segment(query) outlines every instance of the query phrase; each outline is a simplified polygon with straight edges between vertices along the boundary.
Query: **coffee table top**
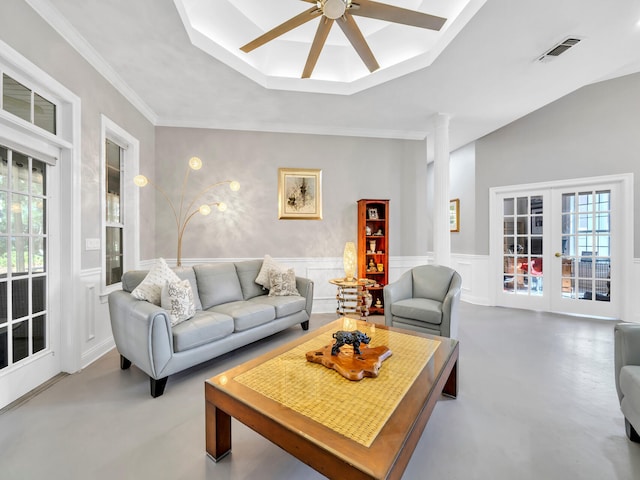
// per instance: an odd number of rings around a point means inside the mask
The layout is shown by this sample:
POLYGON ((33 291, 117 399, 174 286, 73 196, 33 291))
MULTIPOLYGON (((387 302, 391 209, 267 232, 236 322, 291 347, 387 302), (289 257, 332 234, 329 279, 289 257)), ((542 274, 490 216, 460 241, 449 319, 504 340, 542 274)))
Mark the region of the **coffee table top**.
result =
POLYGON ((376 478, 386 478, 387 473, 393 465, 435 385, 454 354, 457 358, 458 341, 447 338, 405 331, 343 317, 296 340, 208 380, 207 387, 215 389, 293 432, 300 432, 320 449, 340 458, 376 478), (366 333, 371 339, 370 347, 386 345, 394 354, 382 363, 378 378, 365 378, 359 381, 351 381, 322 365, 306 361, 305 353, 333 342, 332 333, 338 330, 356 330, 366 333))

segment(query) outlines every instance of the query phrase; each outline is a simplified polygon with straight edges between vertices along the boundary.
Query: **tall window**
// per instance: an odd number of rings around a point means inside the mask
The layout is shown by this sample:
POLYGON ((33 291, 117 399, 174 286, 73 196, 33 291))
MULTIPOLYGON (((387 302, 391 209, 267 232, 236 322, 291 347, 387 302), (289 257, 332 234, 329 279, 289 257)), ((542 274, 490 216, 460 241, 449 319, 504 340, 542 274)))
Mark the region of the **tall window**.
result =
POLYGON ((107 138, 105 148, 106 156, 105 163, 106 169, 105 176, 106 182, 105 217, 105 258, 106 286, 120 283, 123 271, 123 251, 124 227, 122 202, 123 158, 123 148, 107 138))
POLYGON ((47 172, 45 163, 0 145, 0 370, 29 357, 46 348, 47 342, 47 172))

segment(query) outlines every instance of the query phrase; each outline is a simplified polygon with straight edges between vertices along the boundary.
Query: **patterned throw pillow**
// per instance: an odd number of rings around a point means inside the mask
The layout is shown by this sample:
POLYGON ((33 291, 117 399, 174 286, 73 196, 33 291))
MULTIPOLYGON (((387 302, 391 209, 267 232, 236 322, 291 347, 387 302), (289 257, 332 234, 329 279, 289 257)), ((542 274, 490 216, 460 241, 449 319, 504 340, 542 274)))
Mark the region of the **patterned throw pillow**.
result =
POLYGON ((284 271, 286 267, 284 267, 273 260, 273 258, 269 255, 265 255, 261 269, 258 275, 255 280, 255 283, 262 285, 263 289, 270 289, 271 287, 269 272, 272 270, 280 271, 284 271))
POLYGON ((269 271, 269 278, 271 287, 269 292, 269 296, 281 296, 300 295, 296 288, 296 277, 293 269, 279 270, 273 269, 269 271))
POLYGON ((162 288, 167 281, 171 282, 180 281, 179 277, 172 271, 163 258, 159 258, 154 265, 145 278, 131 293, 132 296, 140 300, 145 300, 156 305, 160 306, 161 302, 161 294, 162 288))
POLYGON ((162 289, 161 298, 161 307, 169 312, 171 319, 171 325, 174 326, 193 317, 196 311, 195 307, 194 296, 189 280, 181 280, 174 282, 166 282, 162 289))

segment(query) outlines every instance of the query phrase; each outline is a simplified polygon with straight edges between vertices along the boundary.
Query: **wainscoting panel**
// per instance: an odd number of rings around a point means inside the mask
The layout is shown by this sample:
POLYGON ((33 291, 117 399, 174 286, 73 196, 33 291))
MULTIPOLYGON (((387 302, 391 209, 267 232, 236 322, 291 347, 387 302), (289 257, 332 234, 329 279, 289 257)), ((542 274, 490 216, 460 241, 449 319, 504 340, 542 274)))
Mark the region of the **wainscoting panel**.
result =
POLYGON ((78 307, 78 311, 84 312, 84 317, 73 323, 82 330, 78 338, 81 342, 80 348, 81 368, 84 368, 108 352, 115 346, 111 329, 106 295, 100 295, 99 287, 101 280, 101 269, 88 269, 81 272, 81 283, 85 289, 83 297, 84 305, 78 307))

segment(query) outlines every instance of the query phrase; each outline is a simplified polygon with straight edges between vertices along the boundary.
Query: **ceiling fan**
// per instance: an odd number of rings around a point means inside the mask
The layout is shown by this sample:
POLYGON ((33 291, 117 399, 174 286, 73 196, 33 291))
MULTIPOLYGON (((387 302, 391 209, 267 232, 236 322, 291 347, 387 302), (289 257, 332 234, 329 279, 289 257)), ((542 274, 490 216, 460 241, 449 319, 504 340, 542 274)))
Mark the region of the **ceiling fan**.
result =
POLYGON ((439 31, 445 22, 446 18, 431 15, 369 0, 300 0, 314 5, 313 7, 295 16, 243 46, 241 50, 248 53, 274 39, 316 18, 321 18, 301 78, 310 78, 331 28, 336 20, 343 32, 371 73, 380 67, 353 17, 359 16, 439 31))

